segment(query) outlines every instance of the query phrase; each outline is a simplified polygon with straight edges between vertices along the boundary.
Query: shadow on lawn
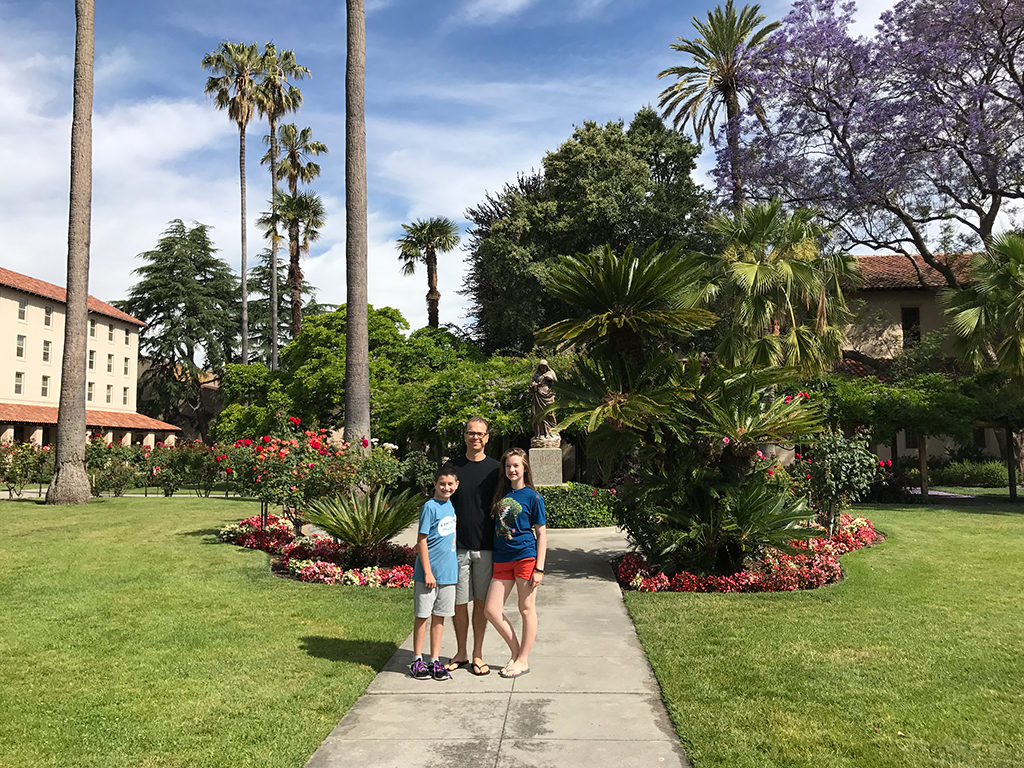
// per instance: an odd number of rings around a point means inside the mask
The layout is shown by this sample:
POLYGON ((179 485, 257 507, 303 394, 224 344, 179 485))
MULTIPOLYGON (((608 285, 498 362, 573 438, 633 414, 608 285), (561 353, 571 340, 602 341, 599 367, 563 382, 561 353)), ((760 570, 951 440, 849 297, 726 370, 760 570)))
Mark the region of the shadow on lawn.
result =
POLYGON ((179 536, 194 537, 206 537, 206 541, 203 543, 221 543, 217 536, 219 529, 213 528, 209 528, 203 529, 178 533, 179 536))
POLYGON ((305 636, 300 639, 301 643, 300 648, 311 656, 332 661, 341 661, 365 665, 379 669, 394 653, 398 648, 398 644, 371 640, 352 640, 334 637, 316 636, 305 636))

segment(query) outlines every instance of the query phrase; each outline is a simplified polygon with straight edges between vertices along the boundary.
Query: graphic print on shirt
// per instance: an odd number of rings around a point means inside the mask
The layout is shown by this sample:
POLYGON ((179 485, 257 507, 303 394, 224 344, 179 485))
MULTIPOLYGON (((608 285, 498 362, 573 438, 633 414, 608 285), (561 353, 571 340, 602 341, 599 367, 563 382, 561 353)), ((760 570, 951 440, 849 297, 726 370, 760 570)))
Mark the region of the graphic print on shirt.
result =
POLYGON ((507 540, 511 540, 518 532, 515 527, 517 516, 524 511, 522 506, 515 499, 508 497, 504 497, 500 503, 498 509, 498 533, 507 540))
MULTIPOLYGON (((456 518, 454 515, 450 515, 439 520, 437 526, 437 531, 440 536, 449 536, 455 533, 456 529, 456 518)), ((455 538, 452 538, 451 549, 452 551, 456 551, 456 543, 455 538)))

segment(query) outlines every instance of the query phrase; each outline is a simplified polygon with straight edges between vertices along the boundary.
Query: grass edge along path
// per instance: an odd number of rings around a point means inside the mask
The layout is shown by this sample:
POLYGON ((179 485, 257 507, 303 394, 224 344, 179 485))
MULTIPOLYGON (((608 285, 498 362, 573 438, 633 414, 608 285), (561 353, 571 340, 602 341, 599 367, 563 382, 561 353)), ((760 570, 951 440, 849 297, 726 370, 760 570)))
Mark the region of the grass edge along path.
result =
POLYGON ((6 536, 0 539, 0 666, 0 766, 253 766, 302 766, 329 731, 358 698, 409 631, 409 596, 406 591, 304 584, 271 575, 266 554, 219 543, 215 529, 258 510, 258 504, 210 499, 181 500, 95 499, 85 507, 48 507, 30 502, 0 502, 6 536))
POLYGON ((846 580, 836 585, 804 592, 764 594, 625 593, 625 601, 656 675, 672 719, 695 768, 808 768, 826 765, 832 768, 1007 768, 1024 764, 1024 655, 1019 652, 1024 625, 1024 515, 1006 513, 1017 508, 1004 504, 982 509, 872 506, 859 508, 888 538, 884 543, 842 557, 846 580))

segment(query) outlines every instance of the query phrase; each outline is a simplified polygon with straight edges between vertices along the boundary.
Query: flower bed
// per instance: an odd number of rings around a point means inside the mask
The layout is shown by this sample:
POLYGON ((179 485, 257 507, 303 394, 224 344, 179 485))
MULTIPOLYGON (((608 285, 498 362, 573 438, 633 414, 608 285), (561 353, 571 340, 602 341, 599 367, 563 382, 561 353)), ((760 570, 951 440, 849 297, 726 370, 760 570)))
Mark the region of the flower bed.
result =
POLYGON ((786 554, 772 549, 755 565, 730 576, 701 576, 685 572, 670 575, 650 569, 643 557, 635 553, 626 554, 616 565, 616 576, 622 588, 648 592, 664 591, 687 592, 773 592, 811 589, 839 581, 842 576, 839 557, 847 552, 874 544, 878 535, 868 519, 843 514, 839 528, 832 537, 790 542, 794 548, 806 550, 808 554, 786 554))
POLYGON ((269 514, 265 528, 261 529, 259 514, 224 527, 217 535, 223 541, 250 549, 258 549, 279 557, 280 570, 304 582, 392 588, 411 588, 415 552, 411 547, 386 543, 372 549, 351 547, 324 536, 295 536, 291 522, 286 518, 269 514), (377 564, 368 566, 369 560, 377 564))

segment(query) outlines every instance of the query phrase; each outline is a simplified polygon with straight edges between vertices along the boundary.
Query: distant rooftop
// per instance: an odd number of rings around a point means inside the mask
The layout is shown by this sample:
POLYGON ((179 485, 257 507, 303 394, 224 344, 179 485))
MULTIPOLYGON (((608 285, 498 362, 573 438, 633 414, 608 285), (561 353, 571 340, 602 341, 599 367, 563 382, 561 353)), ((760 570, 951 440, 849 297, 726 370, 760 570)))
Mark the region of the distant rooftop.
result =
MULTIPOLYGON (((0 285, 12 288, 16 290, 49 299, 62 304, 66 304, 66 289, 57 285, 47 282, 0 267, 0 285)), ((107 303, 89 295, 88 300, 88 308, 90 312, 106 316, 131 324, 144 327, 145 323, 107 303)))
MULTIPOLYGON (((862 281, 861 290, 930 289, 935 290, 949 286, 942 274, 929 265, 918 255, 913 255, 913 262, 904 254, 872 254, 857 256, 862 281), (925 284, 923 287, 914 264, 919 268, 925 284)), ((970 254, 938 255, 938 260, 951 266, 958 281, 967 281, 971 258, 970 254)))

